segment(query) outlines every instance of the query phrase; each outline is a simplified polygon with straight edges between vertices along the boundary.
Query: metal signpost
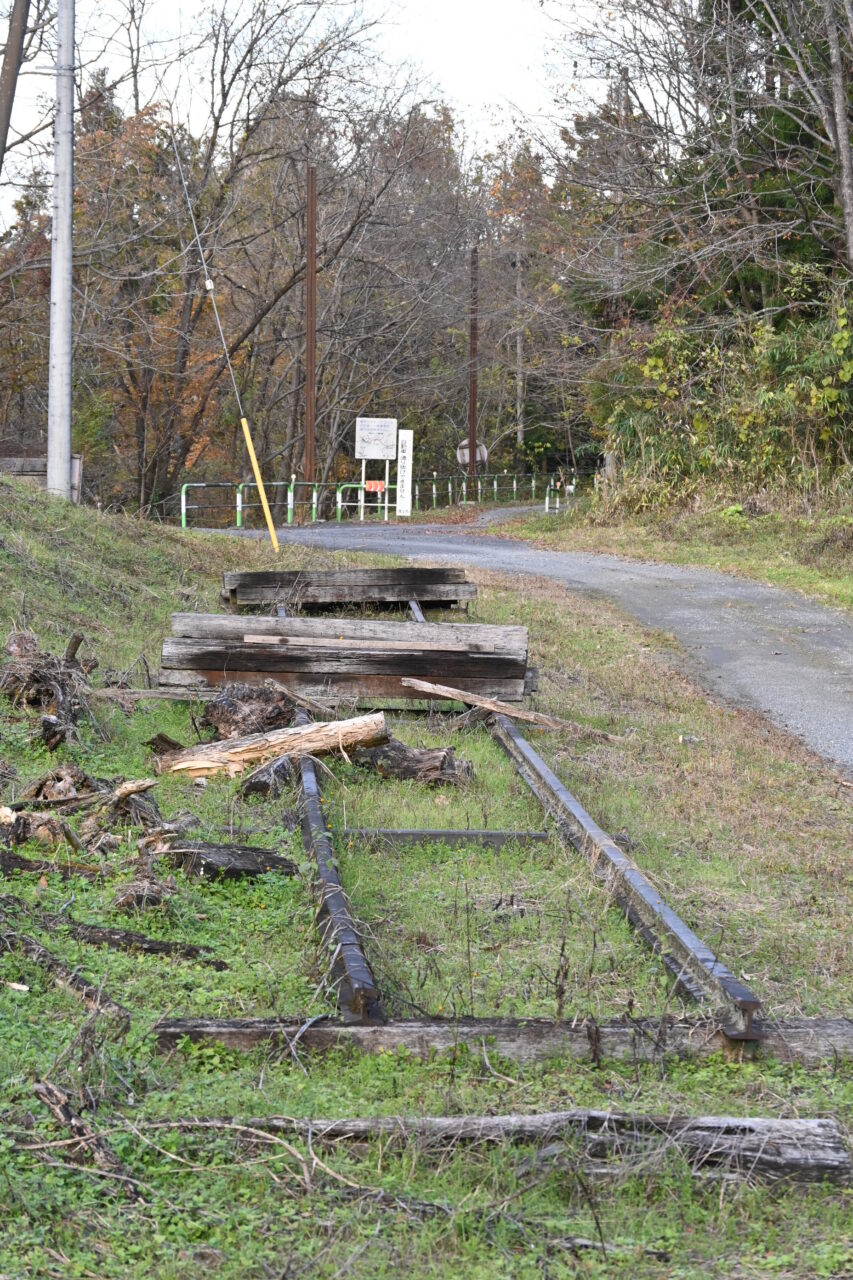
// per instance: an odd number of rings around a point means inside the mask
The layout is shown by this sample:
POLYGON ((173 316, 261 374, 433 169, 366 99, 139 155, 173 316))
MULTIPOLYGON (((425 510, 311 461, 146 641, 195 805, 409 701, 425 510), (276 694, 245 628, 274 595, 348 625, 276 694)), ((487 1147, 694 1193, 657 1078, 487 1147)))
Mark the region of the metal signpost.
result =
POLYGON ((413 445, 413 430, 407 429, 398 432, 397 463, 396 510, 397 518, 403 517, 410 518, 412 510, 413 445))
MULTIPOLYGON (((362 473, 361 490, 363 496, 366 476, 366 461, 371 460, 384 460, 386 464, 385 477, 385 503, 384 520, 388 521, 388 500, 390 469, 390 461, 397 457, 397 419, 389 418, 356 418, 356 435, 355 458, 362 460, 362 473)), ((360 519, 364 520, 364 502, 362 497, 360 519)))

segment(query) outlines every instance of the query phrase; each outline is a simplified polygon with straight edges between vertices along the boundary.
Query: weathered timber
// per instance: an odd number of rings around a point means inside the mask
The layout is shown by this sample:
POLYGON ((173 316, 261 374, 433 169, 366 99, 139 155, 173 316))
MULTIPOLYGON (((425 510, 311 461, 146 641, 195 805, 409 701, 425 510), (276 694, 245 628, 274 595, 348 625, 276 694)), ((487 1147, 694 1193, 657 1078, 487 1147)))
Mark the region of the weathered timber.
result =
POLYGON ((355 840, 381 844, 391 848, 401 848, 429 844, 445 844, 452 847, 471 845, 499 849, 508 844, 528 845, 547 842, 550 837, 548 831, 507 831, 476 829, 363 829, 344 829, 342 835, 345 840, 355 840))
MULTIPOLYGON (((302 798, 302 831, 305 848, 314 855, 317 867, 319 891, 318 918, 324 942, 331 955, 331 977, 339 1006, 347 1019, 367 1023, 385 1022, 379 991, 355 928, 338 871, 331 837, 322 809, 320 788, 313 760, 304 755, 299 763, 302 798)), ((307 719, 306 713, 299 711, 296 717, 298 723, 307 719)))
POLYGON ((179 957, 183 959, 193 959, 221 971, 229 968, 226 963, 210 956, 206 948, 183 942, 155 939, 134 931, 108 926, 95 925, 75 920, 66 915, 48 913, 37 910, 15 895, 1 894, 0 899, 0 913, 5 909, 21 912, 36 920, 41 927, 49 930, 66 931, 74 938, 94 946, 105 946, 110 949, 179 957))
POLYGON ((440 601, 444 603, 466 601, 476 598, 476 586, 466 580, 464 570, 451 568, 407 568, 398 569, 348 569, 337 571, 311 571, 226 573, 223 577, 223 586, 233 606, 283 603, 291 608, 344 603, 395 603, 416 597, 423 602, 440 601))
POLYGON ((722 1003, 732 1020, 729 1033, 749 1038, 759 1035, 752 1022, 762 1002, 735 976, 669 906, 637 866, 594 821, 543 760, 504 715, 494 719, 492 732, 533 792, 571 842, 590 862, 594 872, 612 891, 615 902, 652 945, 688 990, 701 992, 713 1002, 722 1003))
POLYGON ((427 749, 412 748, 392 737, 386 744, 373 748, 356 750, 353 757, 356 764, 373 769, 383 777, 415 780, 425 783, 440 785, 462 785, 472 780, 474 775, 473 765, 467 761, 456 759, 454 749, 450 747, 427 749))
MULTIPOLYGON (((351 703, 370 703, 380 699, 410 702, 420 696, 405 687, 403 675, 327 675, 321 671, 301 673, 278 673, 235 669, 227 671, 161 668, 159 674, 160 696, 169 696, 184 700, 209 697, 213 687, 234 682, 245 684, 265 684, 274 673, 297 703, 299 699, 351 703)), ((468 692, 499 698, 507 702, 520 701, 524 694, 524 679, 470 678, 463 681, 468 692)))
POLYGON ((205 744, 161 757, 157 764, 159 773, 181 772, 193 777, 204 777, 224 771, 234 776, 253 763, 259 763, 285 754, 294 759, 309 755, 319 755, 363 745, 378 745, 386 740, 385 718, 381 712, 347 720, 304 724, 209 744, 205 744))
POLYGON ((298 868, 293 861, 256 847, 240 845, 218 845, 202 841, 180 840, 170 843, 168 855, 174 864, 182 866, 186 874, 210 878, 221 876, 227 878, 253 877, 273 872, 289 876, 297 875, 298 868))
POLYGON ((413 598, 408 600, 408 609, 413 620, 417 623, 426 623, 427 620, 417 599, 413 598))
POLYGON ((166 636, 162 645, 161 666, 166 669, 220 671, 231 675, 235 670, 265 672, 282 681, 291 673, 328 677, 345 676, 397 675, 432 676, 443 674, 454 679, 524 680, 525 668, 523 659, 462 648, 431 647, 423 644, 404 645, 400 642, 355 642, 334 639, 301 643, 258 637, 258 644, 253 640, 200 640, 166 636))
POLYGON ((115 1017, 122 1023, 128 1023, 130 1016, 128 1010, 109 996, 101 989, 86 981, 76 969, 72 969, 35 939, 25 934, 10 931, 4 934, 0 932, 0 939, 8 949, 17 950, 48 973, 56 985, 78 998, 90 1010, 115 1017))
POLYGON ((80 1163, 85 1159, 91 1159, 98 1168, 120 1183, 126 1196, 134 1200, 139 1198, 136 1181, 131 1177, 105 1139, 96 1133, 90 1124, 72 1109, 70 1095, 49 1080, 33 1084, 33 1092, 39 1100, 50 1112, 58 1123, 67 1128, 77 1141, 66 1149, 69 1158, 80 1163))
POLYGON ((310 1137, 313 1142, 378 1137, 435 1144, 476 1143, 551 1143, 562 1140, 570 1142, 574 1164, 580 1154, 586 1162, 614 1161, 624 1156, 635 1162, 638 1153, 657 1150, 666 1155, 676 1148, 694 1174, 718 1170, 731 1174, 807 1182, 831 1181, 845 1185, 851 1181, 851 1159, 842 1133, 835 1119, 783 1119, 756 1117, 652 1115, 578 1109, 536 1114, 380 1117, 334 1119, 269 1116, 248 1122, 267 1131, 310 1137))
POLYGON ((171 618, 171 632, 173 636, 192 639, 241 640, 248 634, 293 642, 319 640, 366 642, 374 641, 397 642, 412 648, 428 645, 501 655, 526 662, 529 640, 527 627, 515 624, 508 625, 365 620, 348 618, 256 617, 248 618, 225 614, 174 613, 171 618))
POLYGON ((701 1059, 720 1054, 731 1060, 770 1060, 814 1066, 853 1057, 853 1018, 787 1019, 762 1024, 760 1042, 731 1041, 718 1021, 705 1019, 622 1019, 596 1023, 579 1018, 559 1023, 544 1019, 399 1019, 380 1026, 349 1025, 329 1020, 305 1022, 293 1019, 178 1019, 161 1021, 154 1029, 161 1049, 169 1050, 184 1036, 198 1042, 219 1042, 232 1049, 250 1050, 266 1042, 320 1052, 347 1046, 366 1053, 405 1051, 420 1058, 459 1051, 460 1046, 480 1056, 485 1046, 490 1057, 524 1064, 560 1058, 597 1063, 611 1061, 660 1061, 668 1058, 701 1059))
POLYGON ((89 879, 99 878, 105 874, 101 867, 91 863, 83 863, 66 859, 61 862, 54 860, 39 860, 12 853, 0 844, 0 873, 8 876, 16 872, 41 875, 55 873, 66 879, 77 875, 89 879))
POLYGON ((499 700, 474 694, 461 689, 414 678, 405 678, 402 682, 404 686, 430 698, 459 701, 494 713, 512 717, 542 727, 558 730, 568 730, 577 735, 605 741, 619 741, 615 736, 592 727, 520 708, 502 705, 499 700))

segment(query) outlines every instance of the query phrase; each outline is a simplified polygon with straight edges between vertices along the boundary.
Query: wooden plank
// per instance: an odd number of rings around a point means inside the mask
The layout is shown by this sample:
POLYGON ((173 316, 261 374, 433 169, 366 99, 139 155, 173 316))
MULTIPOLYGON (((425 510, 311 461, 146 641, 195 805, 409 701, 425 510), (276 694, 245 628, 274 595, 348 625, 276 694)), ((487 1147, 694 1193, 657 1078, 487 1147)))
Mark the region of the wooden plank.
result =
MULTIPOLYGON (((282 673, 237 669, 226 671, 162 668, 159 674, 160 689, 176 688, 191 697, 195 689, 201 689, 203 697, 205 687, 231 683, 263 684, 272 677, 284 687, 304 697, 322 701, 347 700, 394 699, 405 702, 424 700, 423 696, 405 687, 401 675, 337 675, 325 677, 316 673, 282 673)), ((494 696, 507 702, 520 701, 524 695, 524 679, 486 679, 465 677, 458 684, 471 692, 494 696)))
MULTIPOLYGON (((407 603, 411 595, 411 584, 404 583, 380 585, 352 583, 348 585, 302 585, 291 588, 277 587, 238 587, 232 591, 231 596, 238 606, 284 602, 295 607, 355 603, 407 603)), ((469 601, 476 598, 477 590, 475 583, 423 585, 417 590, 421 602, 450 604, 469 601)))
POLYGON ((344 829, 342 835, 345 840, 357 840, 380 844, 394 849, 436 843, 450 846, 471 845, 500 849, 509 844, 527 845, 547 842, 551 837, 547 831, 506 831, 475 829, 344 829))
MULTIPOLYGON (((284 588, 306 584, 347 586, 352 585, 409 584, 413 587, 418 586, 459 584, 466 582, 466 570, 455 566, 435 567, 403 566, 396 567, 362 568, 349 567, 333 570, 284 570, 227 572, 223 574, 223 588, 228 591, 249 587, 284 588)), ((412 588, 410 596, 419 594, 412 588)))
POLYGON ((668 1059, 701 1059, 722 1054, 731 1061, 771 1060, 814 1067, 853 1057, 853 1018, 787 1019, 761 1024, 762 1038, 757 1042, 730 1041, 717 1019, 622 1019, 599 1022, 580 1016, 557 1023, 549 1019, 475 1018, 444 1019, 438 1018, 399 1019, 382 1026, 349 1026, 333 1020, 275 1019, 165 1019, 154 1027, 159 1049, 172 1050, 185 1035, 195 1042, 214 1042, 247 1052, 263 1044, 286 1045, 297 1042, 302 1050, 321 1052, 348 1047, 367 1053, 393 1053, 401 1049, 420 1059, 443 1053, 457 1054, 461 1048, 481 1056, 484 1044, 489 1055, 525 1065, 557 1058, 596 1063, 611 1061, 661 1062, 668 1059))
POLYGON ((263 642, 247 644, 228 640, 216 642, 165 636, 162 647, 161 665, 168 669, 220 670, 226 672, 234 669, 264 671, 269 673, 306 672, 315 676, 392 674, 402 676, 443 674, 454 678, 517 679, 524 681, 525 664, 516 657, 448 649, 390 648, 375 645, 353 651, 346 646, 319 650, 263 642))
POLYGON ((496 625, 486 624, 365 620, 357 619, 289 617, 285 619, 259 616, 249 618, 225 614, 173 613, 171 620, 171 632, 174 637, 241 640, 246 634, 297 639, 326 638, 359 641, 402 641, 416 647, 425 644, 444 644, 448 647, 463 646, 470 650, 501 653, 510 656, 527 657, 529 644, 528 628, 520 625, 496 625))
POLYGON ((414 622, 424 624, 428 622, 416 598, 411 598, 408 602, 408 606, 409 612, 414 622))
POLYGON ((494 736, 514 762, 522 777, 574 846, 590 860, 594 873, 605 883, 615 902, 641 930, 685 987, 723 1004, 732 1018, 732 1031, 747 1038, 757 1035, 752 1022, 762 1003, 757 996, 735 977, 710 949, 668 905, 638 867, 593 820, 533 748, 504 716, 496 716, 492 730, 494 736))

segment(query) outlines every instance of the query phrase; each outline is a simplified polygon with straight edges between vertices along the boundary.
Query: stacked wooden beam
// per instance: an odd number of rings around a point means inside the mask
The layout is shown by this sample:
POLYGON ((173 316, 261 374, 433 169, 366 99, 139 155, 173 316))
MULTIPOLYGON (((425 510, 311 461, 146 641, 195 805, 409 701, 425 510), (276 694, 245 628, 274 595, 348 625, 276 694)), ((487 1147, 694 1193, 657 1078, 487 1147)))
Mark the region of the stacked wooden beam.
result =
POLYGON ((226 573, 223 577, 223 599, 235 609, 282 604, 288 611, 342 604, 365 603, 380 605, 404 603, 414 598, 422 604, 438 604, 444 607, 476 599, 477 585, 466 580, 465 571, 459 568, 408 568, 348 569, 332 571, 283 571, 226 573))
POLYGON ((180 613, 172 616, 172 634, 163 641, 160 685, 166 687, 188 687, 238 682, 258 685, 271 678, 304 697, 326 699, 330 697, 416 699, 424 696, 403 684, 408 677, 451 678, 455 687, 489 697, 518 702, 523 697, 528 653, 528 633, 526 627, 465 624, 432 624, 334 619, 247 617, 180 613))

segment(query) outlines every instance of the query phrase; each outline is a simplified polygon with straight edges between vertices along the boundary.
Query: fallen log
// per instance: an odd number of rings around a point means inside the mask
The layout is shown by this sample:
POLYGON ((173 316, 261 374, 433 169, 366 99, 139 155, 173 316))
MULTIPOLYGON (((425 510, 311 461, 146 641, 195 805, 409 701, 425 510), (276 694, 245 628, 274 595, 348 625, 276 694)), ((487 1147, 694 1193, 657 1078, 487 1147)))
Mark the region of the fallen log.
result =
POLYGON ((41 860, 29 858, 13 853, 0 845, 0 873, 7 876, 15 872, 42 875, 56 873, 66 879, 76 875, 89 879, 94 879, 103 876, 103 869, 97 865, 68 860, 61 863, 51 860, 41 860))
POLYGON ((193 777, 204 777, 225 771, 231 776, 241 773, 250 763, 265 761, 285 754, 292 759, 341 751, 360 745, 364 746, 379 745, 387 740, 384 714, 380 712, 347 720, 328 722, 313 722, 308 724, 190 748, 181 752, 170 753, 158 760, 157 767, 159 773, 180 772, 193 777))
POLYGON ((78 1163, 89 1156, 97 1167, 120 1182, 123 1190, 129 1199, 139 1199, 137 1183, 129 1174, 105 1139, 98 1135, 94 1129, 71 1108, 69 1094, 51 1082, 43 1081, 34 1083, 33 1090, 36 1096, 62 1126, 68 1129, 78 1141, 67 1149, 70 1158, 78 1163))
POLYGON ((356 750, 353 758, 356 764, 376 770, 382 777, 415 780, 423 783, 461 785, 472 780, 474 775, 473 765, 467 761, 457 760, 453 747, 429 749, 410 748, 392 736, 386 744, 373 748, 356 750))
POLYGON ((379 1137, 439 1144, 474 1143, 550 1143, 560 1139, 568 1144, 558 1150, 570 1156, 571 1166, 611 1172, 613 1160, 628 1157, 628 1174, 637 1167, 638 1154, 670 1155, 675 1149, 687 1161, 692 1173, 720 1172, 731 1175, 811 1182, 830 1181, 847 1185, 851 1180, 851 1161, 842 1132, 835 1119, 800 1119, 756 1117, 645 1115, 578 1109, 540 1114, 295 1119, 283 1116, 256 1117, 246 1123, 267 1132, 294 1134, 314 1142, 379 1137))
POLYGON ((232 1049, 249 1050, 268 1042, 279 1045, 298 1044, 306 1050, 320 1052, 347 1047, 366 1053, 394 1052, 401 1049, 418 1058, 465 1049, 479 1055, 485 1045, 492 1056, 524 1064, 559 1058, 596 1063, 607 1061, 659 1062, 668 1058, 701 1059, 720 1054, 735 1060, 770 1059, 813 1066, 853 1057, 853 1018, 788 1019, 760 1025, 761 1040, 750 1042, 729 1039, 718 1022, 706 1019, 623 1019, 597 1023, 583 1019, 559 1022, 543 1019, 399 1019, 383 1025, 351 1025, 329 1020, 306 1023, 296 1019, 200 1019, 162 1020, 154 1029, 161 1049, 172 1049, 185 1035, 196 1042, 219 1042, 232 1049))
POLYGON ((581 724, 521 708, 457 688, 410 677, 402 678, 402 685, 433 698, 457 701, 543 727, 563 731, 568 731, 579 737, 590 737, 597 740, 612 742, 620 741, 618 736, 581 724))
POLYGON ((78 969, 72 969, 35 939, 27 935, 16 932, 9 932, 0 936, 7 948, 17 950, 48 973, 56 985, 78 998, 90 1010, 116 1017, 123 1024, 129 1023, 130 1015, 126 1008, 80 976, 78 969))
POLYGON ((299 870, 293 861, 256 847, 240 845, 218 845, 202 841, 181 841, 169 844, 168 855, 173 864, 183 867, 185 874, 209 878, 219 876, 230 878, 255 877, 271 871, 293 877, 299 870))

